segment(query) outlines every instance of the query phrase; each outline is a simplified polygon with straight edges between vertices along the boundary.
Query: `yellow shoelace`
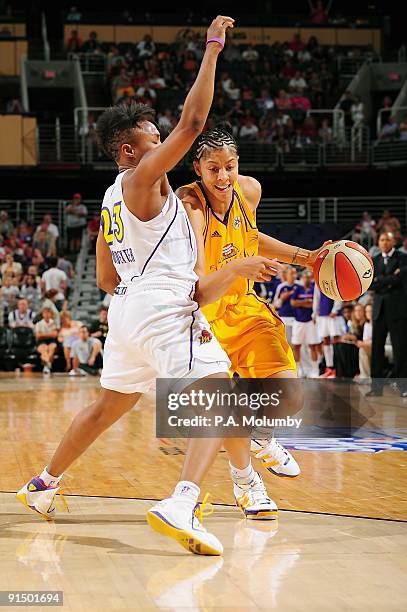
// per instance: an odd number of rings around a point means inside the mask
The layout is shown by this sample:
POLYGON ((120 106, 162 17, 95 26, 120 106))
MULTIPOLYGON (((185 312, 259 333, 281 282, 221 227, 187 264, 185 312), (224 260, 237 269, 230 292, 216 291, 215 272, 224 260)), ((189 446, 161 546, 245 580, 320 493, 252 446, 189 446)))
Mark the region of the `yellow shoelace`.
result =
POLYGON ((69 511, 70 513, 68 504, 61 490, 60 491, 56 493, 55 498, 56 505, 61 509, 61 508, 66 510, 68 513, 69 511), (59 497, 59 498, 57 497, 58 495, 59 497))
POLYGON ((202 502, 202 503, 198 504, 198 506, 194 512, 196 517, 199 521, 202 525, 203 523, 203 518, 210 515, 214 512, 214 508, 213 504, 207 501, 210 495, 210 493, 206 493, 202 502))

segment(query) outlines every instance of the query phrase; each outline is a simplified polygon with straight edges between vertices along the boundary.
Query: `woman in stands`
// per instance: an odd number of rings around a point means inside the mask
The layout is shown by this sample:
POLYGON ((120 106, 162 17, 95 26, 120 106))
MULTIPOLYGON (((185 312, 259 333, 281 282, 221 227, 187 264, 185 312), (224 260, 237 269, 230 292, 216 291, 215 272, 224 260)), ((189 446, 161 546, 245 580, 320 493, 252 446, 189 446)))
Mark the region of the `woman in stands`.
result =
POLYGON ((71 348, 74 341, 79 339, 79 331, 83 324, 80 320, 72 320, 71 314, 67 311, 63 311, 61 314, 61 327, 59 331, 58 340, 62 345, 66 364, 65 372, 69 372, 72 366, 71 353, 71 348))

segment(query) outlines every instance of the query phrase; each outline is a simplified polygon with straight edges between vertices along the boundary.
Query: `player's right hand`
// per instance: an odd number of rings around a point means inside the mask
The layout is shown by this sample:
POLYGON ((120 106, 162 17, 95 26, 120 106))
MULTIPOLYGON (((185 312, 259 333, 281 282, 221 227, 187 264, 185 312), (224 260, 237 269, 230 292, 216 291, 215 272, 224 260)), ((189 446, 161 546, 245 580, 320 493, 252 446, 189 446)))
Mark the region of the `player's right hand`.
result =
POLYGON ((219 15, 212 22, 207 31, 207 35, 206 40, 213 38, 218 38, 225 42, 226 32, 227 28, 233 28, 235 20, 231 17, 219 15))
POLYGON ((284 269, 284 265, 281 264, 274 259, 269 259, 262 256, 253 256, 236 259, 228 265, 233 265, 236 267, 236 271, 239 276, 258 282, 269 282, 272 278, 274 276, 284 269))

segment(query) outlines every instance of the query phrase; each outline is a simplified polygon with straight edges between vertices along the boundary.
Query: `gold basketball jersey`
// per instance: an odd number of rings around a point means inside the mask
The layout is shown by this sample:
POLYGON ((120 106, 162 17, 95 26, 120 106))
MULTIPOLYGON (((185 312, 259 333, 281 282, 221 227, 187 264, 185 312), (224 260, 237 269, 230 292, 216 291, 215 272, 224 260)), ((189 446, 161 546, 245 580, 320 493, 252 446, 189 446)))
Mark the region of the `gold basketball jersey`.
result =
MULTIPOLYGON (((237 181, 234 185, 230 204, 223 221, 213 210, 201 182, 197 181, 186 186, 195 191, 203 207, 205 220, 203 236, 205 248, 205 272, 209 274, 218 270, 235 259, 246 256, 253 256, 258 254, 258 239, 259 235, 255 218, 244 197, 237 181)), ((228 307, 236 305, 242 297, 253 291, 253 282, 239 277, 234 282, 229 288, 223 297, 216 302, 201 308, 209 322, 222 318, 228 307)))

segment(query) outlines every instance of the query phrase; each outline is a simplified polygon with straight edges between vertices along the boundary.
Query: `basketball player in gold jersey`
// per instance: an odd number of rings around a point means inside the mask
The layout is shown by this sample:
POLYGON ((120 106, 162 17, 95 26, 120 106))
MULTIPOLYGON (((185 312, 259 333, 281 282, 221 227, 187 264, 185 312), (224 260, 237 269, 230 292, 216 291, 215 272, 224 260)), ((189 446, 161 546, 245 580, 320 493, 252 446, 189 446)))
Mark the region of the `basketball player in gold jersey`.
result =
MULTIPOLYGON (((261 185, 254 177, 239 175, 237 144, 228 124, 219 124, 215 129, 201 134, 194 145, 194 167, 198 180, 177 190, 177 194, 183 201, 196 235, 202 242, 205 255, 205 274, 211 274, 238 258, 254 256, 259 254, 283 263, 312 266, 319 251, 311 251, 283 243, 258 231, 256 224, 256 210, 261 198, 261 185)), ((216 337, 232 362, 231 370, 245 378, 297 378, 297 373, 293 353, 287 341, 283 322, 267 302, 258 297, 253 288, 253 281, 238 277, 230 286, 222 298, 202 309, 216 337)), ((269 439, 256 439, 252 441, 252 448, 258 451, 256 456, 262 458, 266 469, 280 476, 296 477, 300 472, 300 468, 292 455, 273 438, 269 439)), ((290 415, 301 409, 301 399, 298 395, 290 407, 290 415)), ((233 479, 243 477, 243 471, 235 470, 231 467, 233 479)))

